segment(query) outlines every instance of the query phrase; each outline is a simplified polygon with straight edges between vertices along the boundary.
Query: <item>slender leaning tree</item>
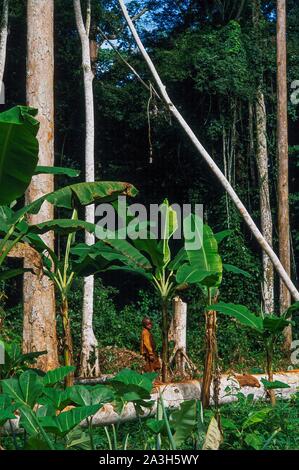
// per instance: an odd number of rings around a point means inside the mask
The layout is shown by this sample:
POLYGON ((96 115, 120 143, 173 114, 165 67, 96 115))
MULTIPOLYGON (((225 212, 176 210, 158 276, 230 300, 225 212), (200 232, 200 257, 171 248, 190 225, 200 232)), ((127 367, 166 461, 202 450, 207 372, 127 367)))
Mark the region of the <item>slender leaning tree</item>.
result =
MULTIPOLYGON (((38 109, 38 119, 40 123, 40 128, 38 133, 39 149, 39 166, 54 166, 54 40, 53 36, 54 16, 54 0, 28 0, 27 7, 27 101, 30 106, 38 109)), ((24 302, 23 344, 24 352, 47 350, 47 354, 38 358, 37 366, 45 370, 51 369, 58 366, 58 358, 56 328, 56 320, 54 287, 53 282, 44 275, 41 279, 27 272, 24 276, 23 298, 24 302)), ((32 181, 26 193, 26 204, 30 203, 42 196, 54 190, 54 176, 47 174, 41 174, 33 177, 32 181)), ((54 218, 54 211, 52 203, 45 202, 37 215, 28 214, 28 221, 30 225, 37 224, 54 218)), ((54 232, 48 232, 42 236, 47 246, 54 249, 54 232)))
MULTIPOLYGON (((92 68, 90 41, 91 17, 91 0, 87 1, 86 17, 84 22, 82 13, 81 0, 73 0, 77 28, 80 38, 82 50, 82 65, 84 81, 85 108, 86 122, 85 149, 85 182, 95 182, 94 140, 95 129, 94 120, 94 105, 93 84, 94 74, 92 68)), ((94 290, 94 276, 91 275, 84 278, 83 308, 82 329, 82 344, 80 366, 80 376, 87 377, 98 376, 100 372, 99 368, 98 347, 98 343, 93 330, 94 290)), ((86 206, 85 213, 85 221, 93 224, 95 220, 95 205, 86 206)), ((93 245, 95 242, 94 234, 85 231, 85 241, 87 245, 93 245)))

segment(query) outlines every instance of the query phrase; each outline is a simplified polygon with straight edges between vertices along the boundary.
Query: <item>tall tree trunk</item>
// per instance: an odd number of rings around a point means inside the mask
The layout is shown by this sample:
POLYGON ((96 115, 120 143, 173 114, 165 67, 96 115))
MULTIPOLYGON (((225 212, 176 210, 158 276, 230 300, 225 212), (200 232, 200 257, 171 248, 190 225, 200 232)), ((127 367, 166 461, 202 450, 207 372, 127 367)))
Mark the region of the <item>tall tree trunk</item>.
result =
POLYGON ((8 31, 8 18, 9 4, 9 0, 3 0, 3 4, 2 9, 0 23, 0 92, 1 94, 1 90, 4 72, 5 68, 6 56, 6 51, 8 31))
MULTIPOLYGON (((288 170, 288 127, 287 104, 287 67, 286 63, 287 59, 286 54, 286 0, 277 0, 277 149, 278 171, 278 218, 279 250, 280 260, 289 276, 291 270, 290 255, 290 237, 289 214, 289 193, 288 170)), ((280 283, 280 309, 282 314, 289 306, 291 301, 289 291, 283 283, 280 283)), ((284 347, 286 351, 290 351, 292 339, 292 333, 291 326, 285 329, 285 340, 284 347)))
MULTIPOLYGON (((257 163, 259 182, 260 212, 261 222, 261 231, 271 248, 273 243, 273 226, 270 202, 268 162, 267 129, 267 119, 264 95, 262 89, 262 84, 263 78, 261 72, 260 82, 257 90, 255 104, 256 119, 257 163)), ((263 306, 265 313, 273 313, 274 309, 274 270, 272 262, 267 254, 264 251, 262 255, 263 263, 263 283, 262 287, 263 299, 263 306)), ((252 10, 253 26, 257 40, 260 45, 262 41, 260 24, 261 16, 261 0, 254 0, 252 6, 252 10)))
POLYGON ((145 49, 134 25, 128 13, 127 9, 123 0, 118 0, 125 19, 130 29, 138 47, 157 85, 157 89, 166 105, 197 150, 201 155, 211 170, 227 192, 236 206, 251 232, 254 236, 262 249, 268 254, 277 272, 295 300, 299 302, 299 292, 281 263, 278 257, 260 231, 253 220, 248 211, 227 179, 223 174, 213 159, 202 145, 186 121, 170 99, 163 83, 150 57, 145 49))
MULTIPOLYGON (((29 105, 38 109, 38 118, 40 122, 40 127, 38 135, 39 145, 39 165, 54 166, 54 76, 54 55, 53 24, 54 4, 53 0, 28 0, 27 5, 28 26, 27 31, 27 101, 29 105)), ((24 352, 47 350, 47 355, 40 357, 37 362, 38 367, 46 370, 58 367, 58 360, 56 326, 55 296, 53 283, 44 275, 41 279, 27 272, 24 276, 23 296, 24 303, 23 346, 24 352)), ((33 177, 32 182, 26 194, 26 204, 33 201, 54 189, 54 181, 52 175, 40 175, 33 177)), ((53 205, 44 203, 39 213, 28 217, 29 223, 37 224, 47 220, 53 219, 53 205)), ((50 248, 54 249, 54 233, 50 232, 42 236, 45 242, 50 248)))
POLYGON ((216 311, 206 311, 205 314, 205 356, 203 378, 202 382, 201 395, 201 399, 203 408, 209 407, 210 401, 211 390, 211 386, 215 369, 215 359, 217 352, 217 343, 216 330, 217 326, 216 319, 216 311))
MULTIPOLYGON (((77 29, 80 37, 82 49, 82 64, 84 79, 86 123, 85 154, 85 178, 86 182, 93 182, 95 178, 94 151, 94 110, 93 81, 94 75, 92 69, 90 45, 89 34, 90 36, 91 12, 91 2, 87 0, 87 6, 86 23, 84 24, 82 13, 80 0, 74 0, 74 7, 77 29)), ((99 367, 98 344, 93 329, 94 291, 94 276, 89 276, 84 279, 82 333, 82 345, 80 367, 80 376, 87 377, 98 376, 100 372, 99 367)), ((85 217, 88 222, 94 223, 95 219, 95 209, 93 204, 86 207, 85 217)), ((86 232, 85 237, 85 242, 90 245, 95 244, 95 238, 93 234, 86 232)))
MULTIPOLYGON (((260 85, 257 91, 256 100, 256 128, 257 150, 257 164, 259 179, 260 211, 261 223, 261 230, 263 235, 271 247, 273 241, 272 237, 273 229, 270 201, 268 163, 267 137, 266 120, 266 112, 264 96, 260 85)), ((274 272, 273 265, 268 255, 263 251, 263 303, 265 313, 273 313, 274 309, 274 272)))
MULTIPOLYGON (((70 321, 69 314, 68 299, 63 295, 61 306, 61 315, 63 324, 64 338, 64 366, 73 366, 73 343, 72 338, 70 321)), ((67 375, 65 382, 66 387, 74 385, 74 372, 67 375)))

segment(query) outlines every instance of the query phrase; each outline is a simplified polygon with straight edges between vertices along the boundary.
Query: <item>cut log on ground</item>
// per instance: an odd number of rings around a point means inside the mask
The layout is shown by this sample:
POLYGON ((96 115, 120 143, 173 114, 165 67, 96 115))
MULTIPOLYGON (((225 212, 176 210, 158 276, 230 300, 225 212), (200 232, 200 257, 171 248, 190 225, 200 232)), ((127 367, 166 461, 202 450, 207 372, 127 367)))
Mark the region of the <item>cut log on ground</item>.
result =
MULTIPOLYGON (((196 399, 200 401, 201 391, 201 386, 200 381, 196 380, 185 381, 185 382, 156 385, 153 391, 151 398, 154 402, 153 407, 148 409, 144 409, 144 413, 139 417, 144 418, 152 416, 156 413, 158 396, 160 391, 163 398, 165 406, 169 409, 176 409, 185 401, 196 399)), ((252 381, 252 386, 247 386, 241 387, 236 377, 227 374, 221 376, 219 400, 221 405, 237 401, 236 393, 241 392, 246 396, 252 394, 255 400, 262 399, 267 399, 267 393, 260 379, 266 378, 266 374, 257 374, 251 375, 259 381, 260 387, 257 387, 256 381, 252 381), (228 386, 231 390, 230 394, 227 390, 228 386)), ((129 403, 124 408, 120 416, 111 404, 106 404, 95 415, 92 422, 93 426, 104 426, 131 421, 138 418, 133 404, 129 403)), ((277 398, 288 399, 299 390, 299 369, 292 371, 284 371, 275 373, 273 379, 288 384, 290 388, 281 389, 276 391, 277 398)), ((15 420, 11 420, 12 428, 7 422, 0 433, 11 433, 11 428, 15 432, 19 432, 19 416, 15 420)), ((83 421, 81 427, 86 427, 86 421, 83 421)), ((213 400, 211 397, 211 405, 213 405, 213 400)))

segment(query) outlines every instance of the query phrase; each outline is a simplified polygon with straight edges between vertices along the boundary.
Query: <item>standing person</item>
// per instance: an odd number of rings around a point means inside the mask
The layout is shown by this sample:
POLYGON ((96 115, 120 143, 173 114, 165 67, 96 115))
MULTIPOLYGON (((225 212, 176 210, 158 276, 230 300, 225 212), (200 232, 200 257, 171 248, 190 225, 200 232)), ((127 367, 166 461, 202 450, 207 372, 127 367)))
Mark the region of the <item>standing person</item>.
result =
POLYGON ((146 363, 145 368, 145 372, 149 372, 158 371, 161 369, 161 366, 159 358, 155 350, 155 345, 151 331, 152 327, 152 322, 150 318, 146 317, 142 320, 143 327, 141 337, 141 344, 140 351, 144 358, 146 363))

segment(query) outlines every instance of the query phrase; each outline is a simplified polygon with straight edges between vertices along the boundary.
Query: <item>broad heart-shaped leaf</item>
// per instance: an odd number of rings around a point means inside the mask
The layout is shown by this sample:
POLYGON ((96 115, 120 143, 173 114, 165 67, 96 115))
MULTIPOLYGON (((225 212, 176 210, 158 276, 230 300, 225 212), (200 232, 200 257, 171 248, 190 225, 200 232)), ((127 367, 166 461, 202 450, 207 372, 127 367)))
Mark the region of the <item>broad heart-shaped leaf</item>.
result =
POLYGON ((250 413, 248 417, 244 422, 242 426, 243 430, 248 428, 254 425, 264 421, 267 416, 272 410, 271 408, 263 408, 262 410, 255 412, 250 413))
POLYGON ((33 117, 38 113, 35 109, 23 106, 17 106, 7 111, 0 113, 0 205, 9 204, 23 195, 29 185, 38 161, 38 142, 36 137, 40 123, 33 117))
POLYGON ((38 419, 34 413, 29 407, 25 405, 21 405, 18 409, 19 409, 20 415, 20 426, 24 428, 29 435, 30 436, 37 436, 40 432, 39 426, 38 419))
POLYGON ((222 276, 222 263, 220 255, 218 253, 218 245, 211 228, 208 225, 204 224, 201 218, 195 214, 191 214, 184 219, 184 225, 185 247, 188 257, 190 265, 194 268, 197 268, 199 272, 211 272, 211 277, 207 276, 199 283, 206 287, 218 287, 221 282, 222 276), (214 273, 218 273, 216 278, 214 273))
POLYGON ((220 302, 217 304, 209 305, 208 309, 216 311, 232 317, 238 320, 242 324, 250 327, 261 333, 263 332, 263 319, 255 315, 254 313, 250 312, 248 308, 242 305, 220 302))
POLYGON ((56 410, 62 410, 68 405, 72 403, 72 401, 69 395, 70 395, 69 388, 65 390, 58 390, 54 388, 46 387, 44 390, 43 396, 40 398, 39 403, 45 405, 52 405, 54 406, 56 410))
POLYGON ((102 385, 92 386, 90 387, 82 385, 75 385, 69 389, 69 396, 72 401, 77 404, 81 406, 95 405, 107 403, 113 401, 114 397, 112 390, 107 387, 108 386, 102 385))
POLYGON ((32 272, 32 270, 28 268, 24 269, 20 268, 15 268, 17 269, 11 269, 0 271, 0 281, 8 280, 23 274, 26 272, 32 272))
POLYGON ((251 276, 248 272, 241 269, 233 265, 224 263, 223 266, 224 270, 231 273, 243 275, 244 277, 251 278, 251 276))
POLYGON ((189 400, 182 403, 179 409, 171 413, 170 418, 170 423, 175 432, 174 431, 173 437, 175 441, 177 447, 181 446, 188 436, 189 437, 196 424, 197 420, 196 404, 196 400, 189 400))
POLYGON ((110 202, 115 200, 120 195, 130 196, 134 197, 137 193, 136 189, 132 184, 121 182, 92 182, 90 183, 80 183, 68 186, 52 193, 47 196, 47 201, 58 207, 62 207, 70 209, 77 205, 86 206, 98 202, 110 202))
POLYGON ((64 175, 70 177, 77 177, 80 175, 80 171, 70 168, 63 167, 47 166, 37 166, 35 170, 35 175, 42 174, 60 175, 64 175))
POLYGON ((2 387, 4 392, 12 398, 16 403, 33 408, 41 394, 43 390, 43 384, 41 378, 33 370, 29 370, 24 372, 17 378, 6 379, 1 381, 2 387))
POLYGON ((44 429, 50 432, 63 436, 80 423, 85 419, 89 417, 94 415, 99 409, 101 405, 94 405, 90 406, 83 406, 72 409, 72 410, 60 413, 59 415, 54 417, 48 416, 39 419, 40 424, 42 425, 44 429))
POLYGON ((141 374, 129 369, 125 369, 120 372, 112 379, 108 383, 112 386, 116 393, 116 395, 124 401, 129 401, 136 402, 145 400, 149 400, 151 397, 151 391, 153 387, 153 381, 157 374, 155 373, 149 373, 141 374))
POLYGON ((70 373, 75 371, 75 367, 73 366, 62 366, 64 367, 57 368, 53 370, 48 371, 44 377, 43 378, 43 384, 46 386, 53 385, 61 381, 70 373))
POLYGON ((14 412, 17 406, 18 405, 12 405, 12 402, 11 397, 5 394, 1 394, 0 397, 0 426, 1 426, 9 419, 14 419, 15 417, 14 412))
POLYGON ((133 370, 129 369, 124 369, 118 373, 114 378, 109 381, 109 383, 120 382, 124 383, 126 385, 137 385, 142 388, 143 388, 149 392, 151 392, 153 387, 153 383, 158 374, 154 373, 148 373, 140 374, 133 370))
POLYGON ((263 378, 262 377, 261 381, 263 384, 265 389, 269 390, 274 389, 291 388, 289 387, 291 386, 286 383, 279 381, 273 381, 271 382, 263 378))
POLYGON ((263 320, 263 327, 266 332, 270 332, 272 334, 276 334, 281 333, 284 329, 284 328, 293 323, 289 320, 287 320, 283 317, 280 317, 272 315, 266 315, 263 320))

